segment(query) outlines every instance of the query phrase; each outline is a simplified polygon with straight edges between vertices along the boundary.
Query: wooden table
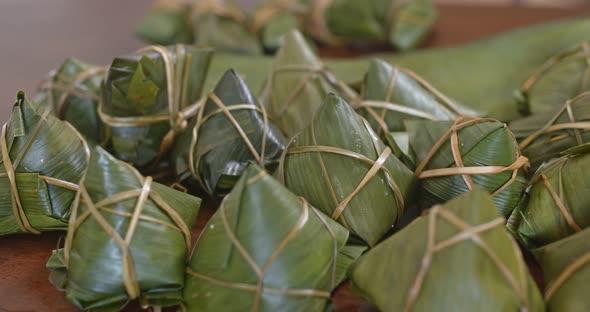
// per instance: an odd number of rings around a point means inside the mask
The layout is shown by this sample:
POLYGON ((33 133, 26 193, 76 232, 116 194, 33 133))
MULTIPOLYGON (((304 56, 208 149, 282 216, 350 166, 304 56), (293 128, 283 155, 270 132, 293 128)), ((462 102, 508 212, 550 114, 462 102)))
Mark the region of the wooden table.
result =
MULTIPOLYGON (((147 9, 148 1, 134 0, 120 1, 116 0, 88 1, 65 0, 59 1, 39 1, 37 9, 25 11, 32 1, 14 0, 3 0, 0 21, 14 21, 16 26, 9 30, 0 26, 0 38, 3 42, 0 78, 0 123, 5 121, 17 90, 22 89, 32 93, 37 82, 47 71, 56 66, 67 56, 75 55, 89 62, 106 63, 115 55, 136 49, 141 44, 132 37, 134 26, 147 9), (56 2, 63 6, 56 8, 56 2)), ((45 262, 57 244, 60 233, 46 233, 38 236, 22 235, 0 237, 0 311, 76 311, 63 294, 53 288, 48 281, 48 272, 45 268, 45 262)), ((517 7, 471 7, 446 5, 440 7, 440 18, 435 31, 426 46, 446 46, 461 43, 495 33, 530 24, 589 13, 589 8, 573 10, 541 9, 528 9, 517 7)), ((355 295, 344 285, 336 292, 335 299, 338 311, 372 311, 371 306, 355 295)), ((193 232, 195 238, 214 210, 207 207, 201 210, 197 224, 193 232)), ((139 310, 135 305, 128 310, 139 310)))

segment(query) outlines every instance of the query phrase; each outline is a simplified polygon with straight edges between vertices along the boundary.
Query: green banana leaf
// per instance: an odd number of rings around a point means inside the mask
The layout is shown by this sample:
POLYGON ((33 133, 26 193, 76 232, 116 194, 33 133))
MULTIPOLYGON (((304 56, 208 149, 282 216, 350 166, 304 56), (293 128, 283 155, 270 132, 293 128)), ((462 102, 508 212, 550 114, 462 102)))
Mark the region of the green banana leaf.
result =
POLYGON ((390 230, 394 227, 404 214, 405 206, 415 182, 415 175, 399 161, 381 141, 365 120, 354 112, 350 105, 334 94, 329 94, 319 109, 310 126, 292 139, 285 152, 278 171, 278 175, 288 189, 305 198, 321 211, 345 226, 355 236, 369 246, 373 246, 390 230))
POLYGON ((342 88, 354 95, 353 90, 338 82, 329 71, 325 69, 321 62, 307 44, 301 33, 296 30, 285 35, 284 44, 276 55, 270 72, 259 98, 262 104, 268 112, 269 116, 287 137, 291 138, 306 127, 310 122, 327 94, 340 92, 340 94, 347 95, 342 88))
POLYGON ((56 70, 51 72, 47 80, 42 84, 33 100, 40 105, 46 105, 50 107, 55 115, 59 118, 67 121, 79 131, 84 137, 97 143, 101 143, 107 135, 107 130, 102 123, 97 112, 97 107, 101 89, 101 84, 105 77, 106 68, 84 63, 77 59, 73 58, 69 58, 56 70))
MULTIPOLYGON (((401 54, 385 54, 353 59, 324 59, 323 63, 341 80, 350 84, 361 81, 369 66, 369 62, 376 57, 394 65, 410 69, 434 86, 442 93, 476 111, 483 113, 487 116, 507 122, 522 116, 529 109, 518 105, 514 92, 529 75, 551 56, 588 38, 590 31, 590 18, 577 18, 527 27, 455 47, 434 48, 401 54)), ((269 71, 272 66, 272 58, 261 56, 243 56, 218 53, 212 63, 206 84, 207 88, 213 87, 223 74, 227 68, 233 68, 244 78, 251 90, 259 90, 267 77, 259 75, 260 72, 269 71)))
POLYGON ((416 164, 416 154, 412 149, 410 145, 408 132, 390 132, 385 135, 387 144, 392 150, 393 154, 405 164, 410 170, 415 170, 416 164))
POLYGON ((149 13, 145 16, 136 29, 137 36, 146 41, 154 44, 163 45, 184 44, 190 44, 194 43, 194 34, 191 26, 191 6, 187 3, 180 3, 172 4, 171 1, 161 1, 156 3, 149 13))
POLYGON ((68 299, 80 309, 96 311, 117 311, 123 309, 131 299, 139 299, 142 306, 161 307, 181 304, 186 260, 190 248, 191 230, 201 203, 200 199, 154 182, 151 177, 143 177, 131 166, 116 159, 98 146, 93 152, 85 181, 81 189, 80 205, 73 207, 64 248, 54 251, 47 264, 51 271, 50 280, 57 288, 65 290, 68 299))
POLYGON ((206 102, 200 107, 196 117, 192 120, 189 129, 182 134, 177 141, 172 154, 177 175, 179 180, 195 179, 203 190, 212 195, 223 195, 229 192, 250 161, 255 162, 269 171, 273 171, 279 161, 286 144, 286 139, 278 129, 269 121, 265 110, 257 102, 241 78, 232 70, 228 70, 215 89, 207 98, 206 102))
POLYGON ((374 130, 382 137, 391 132, 405 130, 404 121, 411 119, 442 120, 453 120, 461 115, 478 115, 478 113, 464 107, 443 95, 426 81, 407 69, 393 66, 380 59, 375 59, 370 62, 369 68, 361 87, 361 95, 363 100, 357 108, 359 114, 369 121, 374 130))
POLYGON ((545 311, 542 297, 527 269, 518 246, 504 227, 504 218, 499 216, 491 196, 480 190, 473 190, 441 206, 433 206, 426 217, 421 217, 359 258, 349 271, 354 288, 382 311, 479 311, 483 312, 510 311, 545 311))
POLYGON ((51 108, 33 103, 27 99, 21 90, 17 95, 10 119, 0 131, 0 235, 19 233, 29 233, 38 234, 43 231, 66 230, 71 207, 77 195, 78 185, 85 175, 90 155, 89 148, 82 136, 68 123, 61 121, 51 114, 51 108))
POLYGON ((323 43, 335 46, 348 45, 365 45, 388 44, 401 50, 414 49, 430 32, 437 18, 437 12, 431 0, 413 0, 409 1, 389 0, 375 0, 369 1, 345 0, 335 1, 305 0, 289 1, 281 0, 261 1, 256 10, 250 14, 230 0, 219 0, 215 1, 164 1, 155 6, 139 25, 136 32, 142 38, 150 42, 160 44, 189 43, 216 48, 221 51, 256 54, 261 53, 263 47, 271 53, 280 46, 281 36, 288 31, 295 29, 302 29, 310 36, 323 43))
POLYGON ((546 284, 544 296, 547 305, 548 311, 560 311, 564 312, 585 311, 590 310, 590 302, 588 299, 587 282, 590 277, 590 229, 586 229, 574 235, 533 251, 543 271, 546 284))
POLYGON ((512 121, 509 125, 510 130, 515 134, 524 155, 528 157, 534 169, 543 162, 559 156, 562 151, 577 145, 590 142, 590 120, 590 92, 585 92, 573 98, 564 101, 562 107, 555 111, 535 114, 524 118, 512 121))
POLYGON ((590 144, 585 144, 568 151, 566 155, 547 163, 540 167, 531 180, 526 192, 523 204, 513 211, 508 223, 508 227, 526 248, 536 248, 557 241, 582 230, 590 225, 590 199, 586 191, 590 186, 590 177, 586 174, 590 168, 590 144))
POLYGON ((431 0, 412 0, 408 1, 390 0, 383 0, 363 1, 353 0, 325 1, 318 0, 310 2, 309 22, 306 30, 321 42, 337 45, 348 42, 359 44, 386 43, 400 50, 406 50, 414 48, 429 34, 437 18, 437 12, 431 0))
POLYGON ((533 114, 553 111, 560 105, 569 99, 585 91, 590 91, 590 41, 585 41, 580 43, 574 48, 570 48, 557 54, 550 58, 533 73, 522 85, 520 91, 520 95, 533 114))
POLYGON ((421 195, 419 200, 422 209, 445 202, 475 188, 486 190, 492 194, 496 205, 503 216, 508 217, 518 204, 527 183, 524 173, 524 168, 528 162, 526 157, 522 156, 515 138, 505 124, 493 119, 486 119, 461 117, 453 121, 431 121, 411 120, 406 123, 409 133, 409 143, 416 156, 419 163, 416 168, 416 174, 420 180, 421 195))
POLYGON ((348 231, 314 208, 301 198, 294 195, 255 164, 251 164, 246 170, 232 191, 225 197, 218 210, 206 225, 194 249, 187 272, 184 296, 187 311, 323 311, 330 297, 330 292, 338 285, 351 260, 361 254, 345 247, 348 231))
POLYGON ((107 74, 105 92, 98 112, 102 120, 111 127, 111 147, 114 156, 140 167, 157 162, 164 157, 174 141, 174 137, 188 125, 186 121, 195 111, 195 103, 199 100, 206 76, 212 52, 208 49, 200 49, 189 46, 177 45, 172 47, 150 46, 132 54, 114 59, 107 74))

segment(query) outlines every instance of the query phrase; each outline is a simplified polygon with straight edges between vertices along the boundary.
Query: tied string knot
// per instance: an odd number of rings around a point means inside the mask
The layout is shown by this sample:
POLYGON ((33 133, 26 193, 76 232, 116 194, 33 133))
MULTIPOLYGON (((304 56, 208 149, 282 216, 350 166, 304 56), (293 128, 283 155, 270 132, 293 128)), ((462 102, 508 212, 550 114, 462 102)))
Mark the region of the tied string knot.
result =
MULTIPOLYGON (((590 130, 590 122, 586 121, 577 121, 575 118, 574 106, 578 103, 585 103, 590 97, 590 90, 582 93, 571 99, 567 100, 559 111, 540 129, 534 132, 522 141, 519 145, 520 149, 524 149, 544 134, 551 134, 566 130, 572 130, 576 141, 576 144, 579 145, 584 143, 581 130, 585 131, 590 130), (559 121, 564 115, 567 116, 568 121, 564 122, 559 121)), ((551 143, 569 138, 568 134, 554 136, 546 142, 551 143)))
MULTIPOLYGON (((497 120, 489 118, 476 118, 461 116, 456 119, 450 127, 435 144, 417 167, 415 173, 419 179, 425 179, 450 176, 461 175, 467 187, 471 190, 476 187, 470 175, 481 175, 496 174, 508 171, 512 171, 511 178, 491 194, 495 196, 510 186, 516 180, 519 170, 528 166, 528 158, 522 156, 518 148, 515 149, 515 160, 510 166, 488 166, 466 167, 464 164, 461 153, 459 143, 458 131, 462 129, 479 123, 488 122, 498 122, 497 120), (437 152, 441 149, 443 145, 450 137, 450 142, 451 150, 456 167, 425 170, 426 167, 437 152)), ((517 146, 516 140, 510 132, 515 145, 517 146)))
MULTIPOLYGON (((232 246, 236 248, 242 258, 250 267, 257 277, 257 284, 251 284, 229 281, 211 276, 207 274, 194 271, 188 267, 186 271, 190 277, 202 280, 217 286, 254 293, 254 300, 251 311, 256 312, 260 310, 262 295, 309 297, 330 298, 330 292, 328 291, 313 289, 291 289, 287 287, 274 288, 265 286, 264 281, 265 275, 272 265, 278 258, 281 253, 306 225, 310 218, 310 210, 314 213, 326 229, 332 240, 334 249, 333 249, 331 285, 332 290, 335 286, 335 277, 337 258, 338 253, 336 236, 329 226, 326 220, 315 209, 311 208, 305 199, 299 197, 302 203, 301 212, 297 220, 293 226, 281 241, 280 241, 262 266, 257 263, 232 229, 226 213, 228 197, 225 197, 219 208, 219 213, 223 226, 225 232, 231 242, 232 246)), ((262 170, 258 175, 251 178, 246 182, 246 187, 258 182, 268 175, 262 170)))
POLYGON ((207 121, 219 114, 223 114, 236 131, 244 143, 247 147, 253 158, 262 169, 265 169, 265 154, 267 137, 270 125, 267 113, 264 107, 254 104, 235 104, 227 106, 223 102, 215 93, 211 92, 201 100, 202 104, 198 106, 198 110, 196 113, 196 121, 192 131, 192 137, 189 149, 189 168, 193 176, 196 178, 203 190, 209 191, 200 173, 200 164, 202 157, 207 153, 200 153, 195 156, 200 131, 207 121), (244 110, 251 111, 262 115, 264 126, 262 133, 261 145, 259 151, 255 146, 246 132, 232 113, 238 111, 244 110), (211 111, 207 114, 205 114, 207 98, 218 108, 211 111))
MULTIPOLYGON (((434 255, 450 247, 466 241, 471 241, 485 253, 487 257, 500 272, 502 276, 509 286, 513 289, 524 306, 528 308, 529 304, 527 294, 528 282, 527 275, 527 269, 521 257, 517 257, 517 263, 518 265, 516 274, 509 269, 502 261, 486 240, 481 237, 481 233, 504 227, 505 220, 502 216, 488 222, 477 225, 472 225, 467 223, 445 207, 437 205, 431 208, 427 217, 428 227, 425 253, 420 262, 419 268, 414 281, 408 292, 407 299, 403 311, 408 312, 412 311, 420 293, 428 272, 433 262, 434 255), (437 221, 441 221, 459 230, 456 234, 442 241, 436 242, 436 235, 437 221)), ((511 243, 511 247, 515 254, 520 254, 520 249, 512 237, 507 236, 511 243)))
MULTIPOLYGON (((39 117, 37 122, 28 136, 19 153, 12 162, 10 157, 10 153, 14 140, 10 139, 10 145, 7 140, 8 125, 12 119, 3 125, 0 135, 0 149, 1 157, 0 161, 3 165, 4 173, 0 172, 0 178, 7 177, 10 189, 12 210, 15 221, 22 232, 34 234, 40 234, 41 232, 33 227, 28 219, 25 209, 20 197, 17 181, 17 169, 38 136, 51 111, 49 106, 39 117)), ((76 192, 75 198, 78 198, 79 184, 74 183, 53 177, 39 175, 39 177, 44 183, 60 187, 76 192)), ((90 158, 90 150, 84 138, 69 123, 65 122, 66 127, 67 127, 76 134, 81 144, 85 154, 87 164, 90 158)), ((19 97, 15 106, 20 108, 24 103, 24 97, 19 97)), ((73 200, 72 206, 76 205, 76 199, 73 200)), ((85 174, 84 174, 79 183, 83 181, 85 174)))
POLYGON ((372 138, 372 143, 378 158, 374 160, 364 155, 351 151, 337 147, 322 145, 318 145, 315 134, 315 119, 310 126, 313 144, 309 146, 299 146, 291 147, 297 137, 292 138, 283 153, 279 164, 278 173, 278 177, 282 184, 286 185, 286 179, 285 164, 287 156, 291 155, 309 153, 317 153, 320 155, 319 159, 325 181, 329 189, 331 197, 335 205, 335 207, 330 216, 334 220, 341 220, 346 229, 351 229, 343 213, 354 197, 361 192, 364 187, 381 172, 384 174, 387 186, 392 190, 396 204, 397 214, 398 219, 403 215, 404 205, 405 205, 403 195, 392 174, 385 165, 392 152, 388 146, 384 148, 378 144, 379 140, 377 136, 372 130, 367 121, 363 119, 363 124, 372 138), (342 201, 339 201, 334 188, 330 179, 330 174, 327 169, 321 155, 325 153, 358 159, 360 162, 370 166, 369 170, 352 192, 345 197, 342 201))
POLYGON ((144 178, 136 169, 126 163, 119 162, 136 177, 139 187, 114 194, 95 203, 92 199, 85 185, 81 184, 80 189, 80 200, 72 208, 64 248, 64 264, 68 268, 76 231, 87 219, 92 218, 112 240, 119 248, 121 252, 122 281, 127 294, 131 300, 139 298, 141 291, 133 258, 130 250, 133 238, 140 221, 162 225, 173 229, 182 234, 186 244, 186 254, 189 255, 191 236, 190 230, 178 212, 172 208, 152 186, 153 178, 149 176, 144 178), (103 213, 112 214, 129 218, 129 223, 125 234, 121 235, 106 219, 103 213), (142 215, 145 205, 150 201, 166 215, 173 223, 156 218, 142 215), (131 213, 114 209, 112 206, 135 199, 135 203, 131 213), (83 203, 86 210, 82 212, 79 203, 83 203))
POLYGON ((124 117, 118 117, 107 114, 104 110, 104 100, 102 96, 100 99, 98 109, 99 116, 103 122, 111 127, 136 127, 147 126, 162 122, 168 121, 171 129, 165 134, 160 145, 158 158, 165 154, 172 145, 177 134, 184 130, 188 124, 187 120, 195 115, 203 101, 201 100, 187 106, 186 92, 188 87, 188 80, 190 72, 190 68, 191 54, 187 54, 185 46, 179 44, 175 46, 174 55, 165 47, 159 46, 149 46, 138 50, 138 53, 155 52, 161 56, 164 63, 167 93, 168 112, 155 115, 124 117))
POLYGON ((384 101, 368 100, 362 98, 366 98, 364 88, 362 91, 362 97, 352 103, 356 110, 365 109, 376 122, 379 126, 378 134, 381 135, 392 131, 387 124, 385 119, 388 112, 395 113, 399 113, 418 118, 435 121, 441 118, 422 110, 413 108, 402 104, 395 103, 393 100, 395 89, 400 72, 415 80, 420 86, 426 90, 435 98, 435 102, 442 112, 446 114, 450 120, 462 115, 461 109, 449 98, 416 73, 406 68, 396 66, 393 68, 386 94, 384 101), (375 110, 381 109, 379 113, 375 110))
POLYGON ((590 46, 589 42, 584 42, 571 49, 560 53, 550 58, 536 70, 533 73, 527 80, 525 80, 521 86, 521 94, 527 95, 536 83, 540 80, 542 76, 561 63, 571 60, 578 60, 580 59, 585 60, 586 68, 584 71, 580 85, 580 93, 590 87, 590 46))
POLYGON ((47 100, 50 107, 52 107, 57 117, 61 119, 64 119, 68 106, 71 102, 67 101, 70 96, 73 96, 98 102, 100 97, 97 93, 89 89, 89 87, 85 85, 86 82, 98 77, 103 77, 107 70, 107 67, 92 66, 79 72, 71 78, 58 73, 57 71, 52 71, 47 79, 41 83, 40 89, 48 92, 47 100), (57 94, 53 94, 53 92, 61 92, 57 94), (58 96, 56 102, 54 96, 58 96))

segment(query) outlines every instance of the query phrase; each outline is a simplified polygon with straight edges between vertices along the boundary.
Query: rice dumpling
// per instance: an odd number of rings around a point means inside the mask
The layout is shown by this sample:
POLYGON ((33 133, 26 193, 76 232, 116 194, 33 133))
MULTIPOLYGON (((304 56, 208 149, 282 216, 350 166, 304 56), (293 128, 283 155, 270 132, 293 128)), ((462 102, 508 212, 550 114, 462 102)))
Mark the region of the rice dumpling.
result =
POLYGON ((187 273, 184 294, 186 310, 191 311, 323 311, 330 297, 330 293, 340 281, 350 262, 342 255, 348 235, 347 230, 314 208, 303 199, 294 195, 255 164, 251 164, 246 170, 232 191, 224 199, 217 211, 206 225, 194 249, 187 273))
POLYGON ((546 284, 544 296, 547 306, 548 311, 572 312, 577 311, 586 311, 590 310, 590 302, 588 298, 587 284, 590 277, 590 229, 586 229, 569 237, 533 251, 543 271, 546 284))
POLYGON ((357 97, 354 91, 338 80, 327 70, 309 47, 301 33, 294 31, 286 35, 284 44, 278 52, 275 57, 271 71, 261 92, 260 99, 262 104, 268 112, 269 116, 283 132, 287 137, 291 138, 307 126, 321 105, 322 101, 328 93, 339 93, 351 97, 357 97))
POLYGON ((359 258, 348 272, 354 288, 382 311, 439 311, 443 312, 468 311, 523 311, 536 312, 545 311, 542 297, 527 268, 518 246, 504 227, 505 219, 498 214, 491 197, 482 190, 472 190, 442 206, 433 206, 426 217, 421 217, 359 258))
POLYGON ((139 36, 149 41, 160 44, 189 43, 193 42, 198 45, 213 47, 222 51, 249 53, 260 53, 263 47, 271 52, 275 50, 280 37, 287 31, 295 29, 303 29, 305 33, 324 44, 335 46, 350 45, 370 45, 387 44, 402 50, 415 48, 430 31, 437 17, 437 12, 431 0, 418 0, 402 1, 396 0, 372 1, 343 0, 339 1, 305 0, 263 0, 251 14, 230 0, 203 0, 195 1, 177 0, 175 1, 159 1, 139 25, 138 32, 139 36))
POLYGON ((508 223, 508 227, 527 248, 539 247, 559 240, 590 226, 590 199, 587 192, 590 186, 590 177, 587 173, 590 169, 590 144, 585 144, 569 150, 566 155, 542 165, 531 180, 526 192, 526 201, 513 211, 508 223))
POLYGON ((188 125, 187 119, 194 116, 206 76, 212 52, 208 49, 199 49, 191 46, 178 45, 171 47, 151 46, 144 48, 133 54, 116 58, 112 63, 107 74, 105 91, 99 109, 99 114, 103 122, 111 127, 111 148, 114 156, 140 167, 159 161, 171 147, 175 137, 188 125))
POLYGON ((66 230, 71 207, 75 204, 80 182, 85 175, 90 157, 89 147, 83 138, 69 123, 61 121, 51 114, 51 108, 29 101, 21 90, 17 95, 10 119, 2 128, 0 134, 0 235, 19 233, 29 233, 38 234, 43 231, 58 230, 66 230))
POLYGON ((476 115, 477 113, 461 106, 441 93, 423 79, 411 71, 405 68, 393 66, 380 59, 376 59, 370 62, 368 71, 363 82, 361 91, 362 101, 354 104, 359 114, 368 120, 375 131, 382 137, 391 132, 405 130, 404 120, 412 119, 439 120, 453 120, 461 115, 476 115))
POLYGON ((57 288, 65 290, 68 299, 80 309, 96 311, 117 311, 123 309, 130 300, 139 299, 142 306, 158 307, 173 306, 181 303, 186 261, 191 242, 191 229, 200 206, 200 199, 154 182, 151 177, 142 177, 132 166, 116 159, 98 146, 93 152, 85 181, 81 187, 79 205, 73 206, 64 248, 55 250, 46 265, 51 271, 50 280, 57 288))
POLYGON ((567 101, 556 111, 534 114, 530 116, 510 122, 509 127, 519 141, 522 153, 530 159, 531 165, 535 168, 545 161, 559 156, 560 153, 565 150, 581 144, 590 142, 590 99, 590 92, 585 92, 567 101))
POLYGON ((590 91, 590 41, 584 41, 575 47, 559 53, 548 60, 542 65, 522 84, 519 95, 521 99, 533 114, 554 111, 560 105, 569 99, 585 91, 590 91))
POLYGON ((410 144, 419 162, 415 172, 420 181, 422 194, 420 198, 421 207, 425 208, 445 202, 475 188, 479 188, 489 192, 493 195, 496 205, 503 216, 508 217, 513 210, 518 205, 527 182, 524 173, 524 168, 528 162, 527 158, 522 156, 515 138, 505 124, 493 119, 460 117, 453 121, 429 121, 413 120, 407 122, 410 144))
POLYGON ((59 118, 67 121, 72 125, 86 138, 98 143, 102 143, 107 136, 108 129, 102 124, 97 112, 97 107, 101 89, 101 84, 105 77, 106 68, 84 63, 74 58, 69 58, 56 70, 51 72, 48 78, 40 87, 34 101, 40 105, 47 105, 53 109, 53 113, 59 118))
POLYGON ((329 94, 310 125, 303 131, 292 139, 284 153, 278 171, 278 176, 288 189, 305 198, 315 207, 349 229, 354 237, 373 247, 386 233, 394 227, 405 211, 405 203, 415 183, 415 176, 406 166, 393 155, 391 149, 383 144, 366 120, 359 116, 347 102, 333 94, 329 94))
POLYGON ((209 94, 205 103, 199 107, 197 114, 191 121, 189 129, 180 136, 175 147, 172 155, 179 180, 195 179, 201 188, 210 194, 223 195, 228 193, 250 161, 255 162, 263 168, 272 171, 278 163, 286 143, 284 136, 270 121, 264 108, 259 105, 241 78, 232 70, 228 70, 213 92, 209 94))

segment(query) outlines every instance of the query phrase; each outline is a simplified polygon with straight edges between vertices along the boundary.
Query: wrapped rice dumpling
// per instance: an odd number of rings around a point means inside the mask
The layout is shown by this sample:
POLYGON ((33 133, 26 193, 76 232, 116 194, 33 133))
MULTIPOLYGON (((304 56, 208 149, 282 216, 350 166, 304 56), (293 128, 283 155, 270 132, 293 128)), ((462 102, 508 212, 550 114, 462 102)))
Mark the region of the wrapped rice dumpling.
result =
POLYGON ((431 0, 404 0, 366 1, 348 0, 334 1, 312 0, 264 0, 251 15, 231 0, 177 0, 175 1, 158 1, 148 16, 143 20, 138 29, 139 36, 151 42, 159 44, 188 43, 193 42, 198 45, 206 45, 224 51, 252 53, 260 53, 263 47, 270 51, 274 51, 281 36, 291 29, 302 29, 308 34, 322 43, 335 46, 388 44, 401 50, 415 48, 430 31, 438 16, 431 0))
POLYGON ((496 205, 503 216, 507 217, 519 203, 527 182, 524 175, 523 169, 528 163, 527 158, 521 155, 520 150, 514 137, 505 124, 493 119, 487 119, 460 117, 453 121, 426 121, 414 120, 407 123, 410 144, 419 162, 415 172, 420 180, 422 193, 420 200, 423 208, 442 203, 475 188, 486 190, 492 194, 496 205))
POLYGON ((228 70, 213 92, 208 95, 207 100, 199 109, 188 130, 179 137, 172 156, 175 166, 177 175, 180 181, 185 181, 191 177, 197 181, 202 189, 211 194, 223 195, 227 193, 235 183, 250 161, 255 162, 261 167, 272 171, 278 163, 286 143, 284 136, 270 121, 264 108, 259 105, 241 78, 232 70, 228 70))
POLYGON ((590 144, 585 144, 567 151, 567 155, 544 164, 530 181, 530 185, 526 193, 526 201, 513 212, 508 223, 508 227, 527 248, 539 247, 559 240, 590 226, 590 198, 587 192, 590 186, 590 144))
POLYGON ((355 113, 352 107, 335 95, 329 94, 314 118, 310 126, 292 139, 285 152, 278 171, 278 175, 287 187, 296 194, 304 197, 314 206, 349 229, 354 236, 370 246, 374 246, 398 221, 404 214, 405 202, 413 188, 415 180, 414 174, 392 154, 391 149, 385 146, 364 119, 355 113))
POLYGON ((354 91, 338 80, 327 70, 306 43, 301 33, 294 31, 286 35, 284 45, 276 54, 270 74, 262 90, 260 98, 262 104, 268 112, 270 119, 290 138, 305 128, 310 122, 328 93, 339 93, 352 97, 357 97, 354 91))
POLYGON ((590 91, 590 42, 586 41, 577 45, 575 48, 564 51, 552 57, 535 71, 522 85, 519 95, 528 108, 531 113, 541 113, 555 110, 564 102, 585 91, 590 91))
MULTIPOLYGON (((343 255, 348 234, 347 230, 314 208, 303 199, 294 195, 255 164, 248 167, 232 191, 223 201, 218 210, 206 225, 194 249, 187 272, 184 296, 187 311, 323 311, 330 297, 330 293, 342 278, 351 261, 343 255)), ((359 251, 352 258, 360 256, 359 251)))
POLYGON ((73 206, 64 248, 54 251, 46 266, 51 270, 50 280, 56 287, 65 290, 68 299, 81 309, 96 311, 117 311, 123 309, 131 299, 139 299, 142 306, 162 307, 181 304, 186 259, 190 248, 191 230, 200 206, 200 199, 177 191, 152 181, 152 177, 143 177, 131 166, 116 159, 98 146, 92 154, 87 176, 82 187, 79 205, 73 206))
POLYGON ((86 138, 98 143, 102 143, 106 136, 106 130, 99 117, 97 111, 97 107, 101 90, 101 84, 105 77, 106 68, 92 65, 84 63, 74 58, 68 58, 58 69, 50 73, 50 75, 40 88, 34 100, 41 105, 47 105, 52 108, 55 115, 59 118, 67 121, 71 124, 86 138))
POLYGON ((543 271, 546 284, 544 296, 547 306, 548 311, 573 312, 590 310, 590 304, 587 287, 590 276, 590 229, 586 229, 578 233, 569 237, 533 251, 543 271))
POLYGON ((412 119, 439 120, 453 120, 461 115, 477 115, 474 111, 461 106, 441 93, 420 77, 408 69, 393 66, 380 59, 371 60, 368 71, 365 76, 361 91, 362 100, 357 106, 357 112, 369 121, 374 130, 382 137, 391 132, 405 130, 404 120, 412 119))
POLYGON ((76 201, 78 186, 85 175, 90 155, 89 148, 83 138, 69 123, 61 121, 51 114, 51 108, 30 102, 21 90, 18 94, 10 119, 2 128, 0 134, 0 235, 16 233, 29 233, 38 234, 43 231, 66 230, 71 207, 76 201))
POLYGON ((212 51, 208 49, 199 49, 189 46, 177 45, 172 47, 151 46, 142 49, 136 53, 117 58, 113 61, 106 78, 106 86, 102 103, 99 107, 99 113, 103 122, 112 128, 111 146, 114 156, 137 166, 145 166, 162 158, 171 146, 176 135, 187 127, 187 119, 195 114, 197 105, 206 76, 212 51))
POLYGON ((528 117, 516 120, 510 123, 509 127, 521 144, 519 144, 523 154, 529 158, 533 167, 537 167, 543 162, 552 158, 558 157, 560 152, 572 147, 585 143, 590 142, 590 107, 590 92, 585 92, 575 97, 566 101, 557 111, 534 114, 528 117))
POLYGON ((521 311, 538 312, 545 311, 541 295, 529 273, 518 246, 504 227, 504 219, 498 215, 491 197, 481 190, 472 190, 442 206, 431 207, 428 215, 418 219, 358 259, 348 272, 354 288, 382 311, 439 311, 443 312, 468 311, 521 311))

